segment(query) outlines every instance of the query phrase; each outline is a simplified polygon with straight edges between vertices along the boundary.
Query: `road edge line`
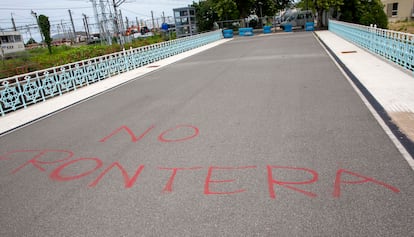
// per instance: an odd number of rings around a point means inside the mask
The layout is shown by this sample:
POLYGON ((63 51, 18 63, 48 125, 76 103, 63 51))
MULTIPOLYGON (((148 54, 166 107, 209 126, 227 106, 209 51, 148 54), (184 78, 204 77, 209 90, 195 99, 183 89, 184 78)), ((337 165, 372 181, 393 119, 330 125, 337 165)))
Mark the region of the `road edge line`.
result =
POLYGON ((392 121, 388 114, 379 102, 375 98, 367 89, 349 69, 335 54, 314 31, 314 36, 331 59, 345 77, 350 84, 359 96, 387 135, 410 166, 414 172, 414 143, 410 141, 408 137, 398 129, 397 125, 391 122, 392 121))

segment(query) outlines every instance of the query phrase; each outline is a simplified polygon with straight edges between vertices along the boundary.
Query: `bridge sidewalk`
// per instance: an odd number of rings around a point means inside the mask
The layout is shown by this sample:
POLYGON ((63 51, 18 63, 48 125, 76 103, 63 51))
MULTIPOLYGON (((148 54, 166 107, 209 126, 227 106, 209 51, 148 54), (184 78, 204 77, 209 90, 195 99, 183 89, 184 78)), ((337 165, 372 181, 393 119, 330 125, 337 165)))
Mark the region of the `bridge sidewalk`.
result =
POLYGON ((345 70, 355 86, 357 86, 384 121, 393 130, 393 125, 397 131, 392 131, 412 156, 414 150, 412 141, 414 141, 414 74, 405 69, 383 59, 343 39, 329 31, 317 31, 316 34, 323 43, 345 70))

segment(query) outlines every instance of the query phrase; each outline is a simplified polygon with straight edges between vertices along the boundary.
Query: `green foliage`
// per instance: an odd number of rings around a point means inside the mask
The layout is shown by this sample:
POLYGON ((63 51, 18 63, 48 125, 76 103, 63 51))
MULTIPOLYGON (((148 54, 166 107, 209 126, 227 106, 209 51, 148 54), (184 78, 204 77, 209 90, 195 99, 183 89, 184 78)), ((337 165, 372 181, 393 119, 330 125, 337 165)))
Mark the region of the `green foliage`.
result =
POLYGON ((344 4, 344 0, 314 0, 314 4, 316 9, 329 10, 331 8, 337 9, 344 4))
MULTIPOLYGON (((365 25, 375 24, 381 28, 387 28, 388 24, 388 18, 385 13, 383 9, 383 5, 380 0, 315 0, 308 0, 309 8, 318 11, 318 26, 320 26, 321 19, 320 18, 324 10, 328 10, 332 9, 336 11, 338 16, 340 20, 353 23, 365 25)), ((305 10, 306 1, 307 0, 303 0, 296 5, 305 10)))
POLYGON ((350 0, 345 2, 343 6, 340 9, 341 14, 340 16, 340 20, 360 24, 365 25, 376 24, 380 28, 384 28, 384 29, 388 27, 388 18, 383 9, 383 6, 380 0, 363 1, 359 0, 350 0))
POLYGON ((248 17, 253 11, 258 2, 261 2, 258 0, 235 0, 234 2, 236 3, 237 9, 239 13, 240 14, 236 17, 239 19, 248 17))
MULTIPOLYGON (((73 47, 64 45, 62 46, 53 47, 53 54, 50 54, 48 49, 42 48, 29 49, 12 59, 5 60, 3 64, 0 64, 0 78, 10 77, 16 75, 62 65, 92 58, 121 51, 121 47, 117 43, 110 46, 102 45, 86 45, 73 47)), ((126 49, 139 47, 156 43, 162 42, 163 38, 159 35, 141 39, 137 39, 132 42, 125 45, 126 49)))
MULTIPOLYGON (((292 6, 295 1, 293 0, 274 0, 275 4, 276 11, 277 10, 283 10, 292 6)), ((312 2, 312 0, 309 0, 309 2, 312 2)))
POLYGON ((25 43, 28 44, 36 44, 37 42, 32 38, 31 38, 25 43))
POLYGON ((51 45, 52 39, 50 35, 50 23, 48 17, 44 15, 40 15, 38 18, 39 25, 42 33, 45 39, 45 44, 46 42, 49 52, 49 54, 52 54, 52 50, 51 45))
POLYGON ((315 3, 313 0, 302 0, 296 4, 296 7, 302 9, 307 10, 305 9, 316 10, 315 3))
POLYGON ((213 5, 212 5, 214 10, 217 14, 220 20, 229 20, 238 19, 240 14, 235 1, 233 0, 212 0, 213 5))
POLYGON ((324 11, 327 11, 331 9, 337 10, 344 4, 344 0, 314 0, 314 5, 315 9, 318 14, 317 13, 318 20, 317 18, 318 27, 322 27, 323 25, 322 16, 324 11))
POLYGON ((256 1, 255 4, 255 11, 257 16, 274 16, 276 12, 276 5, 274 0, 262 0, 260 1, 256 1))
POLYGON ((213 5, 212 1, 199 1, 199 3, 193 2, 193 8, 194 6, 196 10, 196 14, 198 29, 198 31, 201 32, 207 31, 212 29, 213 27, 214 22, 218 20, 218 16, 213 7, 213 5))
POLYGON ((277 10, 283 9, 293 3, 293 0, 204 0, 206 1, 193 2, 193 6, 196 8, 197 14, 197 21, 199 25, 200 29, 205 30, 212 28, 212 24, 216 21, 232 20, 246 18, 250 15, 253 14, 265 16, 273 16, 277 10))

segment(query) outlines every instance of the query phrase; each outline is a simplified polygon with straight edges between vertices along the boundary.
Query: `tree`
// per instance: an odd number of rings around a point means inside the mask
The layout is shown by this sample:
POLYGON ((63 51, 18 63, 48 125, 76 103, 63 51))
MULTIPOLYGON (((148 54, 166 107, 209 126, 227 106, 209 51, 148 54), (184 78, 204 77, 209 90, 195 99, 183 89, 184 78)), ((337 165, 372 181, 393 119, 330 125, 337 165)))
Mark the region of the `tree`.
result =
POLYGON ((220 20, 229 20, 238 19, 240 15, 236 1, 232 0, 212 0, 213 8, 220 20))
POLYGON ((263 16, 271 16, 275 15, 276 9, 276 5, 274 0, 257 0, 254 5, 255 9, 256 15, 260 17, 263 16))
POLYGON ((344 2, 344 5, 340 7, 340 15, 339 19, 343 21, 359 24, 366 25, 374 24, 381 28, 388 28, 388 18, 383 9, 383 4, 378 0, 349 0, 344 2))
POLYGON ((212 1, 208 0, 209 1, 199 1, 199 3, 193 2, 193 6, 196 10, 196 14, 198 29, 199 32, 202 32, 207 31, 212 29, 213 27, 214 22, 218 20, 218 16, 216 12, 214 10, 212 1))
POLYGON ((227 20, 242 19, 247 18, 250 14, 255 14, 258 16, 273 16, 278 9, 282 9, 290 4, 292 4, 293 0, 204 0, 206 1, 193 2, 193 6, 196 8, 197 14, 197 19, 200 31, 211 29, 214 21, 222 21, 227 20))
MULTIPOLYGON (((294 1, 292 0, 274 0, 276 9, 279 10, 283 10, 290 7, 292 5, 294 1)), ((308 1, 313 1, 311 0, 310 0, 308 1)))
POLYGON ((26 45, 32 44, 36 44, 37 42, 32 38, 30 38, 26 43, 26 45))
POLYGON ((40 15, 38 19, 40 28, 41 29, 41 33, 43 34, 45 39, 45 43, 46 43, 50 54, 52 54, 51 44, 52 40, 52 39, 50 35, 50 23, 48 17, 44 15, 40 15))
POLYGON ((315 10, 314 1, 312 0, 302 0, 296 4, 296 7, 301 9, 308 10, 315 10))
POLYGON ((340 6, 341 6, 345 3, 344 2, 343 0, 313 0, 313 4, 317 13, 317 18, 318 16, 317 22, 317 26, 320 27, 324 26, 323 21, 323 14, 324 12, 328 12, 330 9, 339 10, 340 6))

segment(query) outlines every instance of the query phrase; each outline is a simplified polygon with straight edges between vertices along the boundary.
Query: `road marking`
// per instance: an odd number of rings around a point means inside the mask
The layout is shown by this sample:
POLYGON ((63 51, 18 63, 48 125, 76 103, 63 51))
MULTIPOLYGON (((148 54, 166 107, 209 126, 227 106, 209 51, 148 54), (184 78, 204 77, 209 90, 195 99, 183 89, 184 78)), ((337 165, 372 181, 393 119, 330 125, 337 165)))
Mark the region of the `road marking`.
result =
POLYGON ((166 66, 204 51, 232 40, 233 39, 223 39, 182 53, 150 64, 145 67, 141 67, 101 81, 65 94, 31 106, 25 109, 23 109, 10 113, 5 116, 0 118, 0 137, 38 121, 42 120, 59 112, 86 101, 116 88, 125 84, 139 79, 145 75, 160 69, 166 66))
POLYGON ((331 53, 321 41, 315 33, 314 36, 316 39, 327 53, 334 63, 344 76, 356 92, 367 107, 371 113, 388 136, 405 159, 413 170, 414 170, 414 159, 391 130, 368 100, 365 96, 355 84, 341 66, 331 54, 331 53))

